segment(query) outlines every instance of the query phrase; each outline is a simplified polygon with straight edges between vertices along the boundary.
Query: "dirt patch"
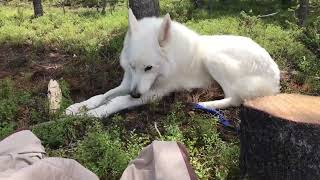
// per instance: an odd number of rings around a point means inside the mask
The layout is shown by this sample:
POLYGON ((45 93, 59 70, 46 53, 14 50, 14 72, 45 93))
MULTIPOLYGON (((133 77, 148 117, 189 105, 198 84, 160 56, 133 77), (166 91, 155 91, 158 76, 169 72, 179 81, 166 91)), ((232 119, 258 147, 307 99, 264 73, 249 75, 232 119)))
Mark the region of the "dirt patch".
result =
POLYGON ((25 89, 29 89, 40 82, 50 80, 51 78, 56 79, 61 77, 63 69, 66 65, 66 64, 75 59, 67 55, 56 52, 53 50, 42 50, 36 51, 27 45, 17 46, 11 46, 4 44, 0 46, 0 79, 3 79, 9 77, 13 79, 17 84, 25 89))

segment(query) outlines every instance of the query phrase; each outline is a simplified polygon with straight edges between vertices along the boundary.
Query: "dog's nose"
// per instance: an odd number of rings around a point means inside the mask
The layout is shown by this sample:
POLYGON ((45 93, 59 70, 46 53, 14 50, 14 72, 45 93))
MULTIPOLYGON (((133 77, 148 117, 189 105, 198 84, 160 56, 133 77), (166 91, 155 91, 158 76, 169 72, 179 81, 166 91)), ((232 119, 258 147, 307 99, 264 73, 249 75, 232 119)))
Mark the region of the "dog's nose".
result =
POLYGON ((136 98, 140 98, 141 96, 141 94, 135 91, 131 91, 130 94, 131 97, 136 98))

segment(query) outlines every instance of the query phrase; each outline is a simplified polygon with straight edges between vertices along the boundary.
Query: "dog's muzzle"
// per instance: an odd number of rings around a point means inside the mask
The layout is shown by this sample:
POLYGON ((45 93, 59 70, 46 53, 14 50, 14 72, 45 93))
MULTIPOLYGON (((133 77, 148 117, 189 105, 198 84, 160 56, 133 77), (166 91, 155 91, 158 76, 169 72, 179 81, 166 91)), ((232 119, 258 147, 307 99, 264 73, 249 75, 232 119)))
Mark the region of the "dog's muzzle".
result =
POLYGON ((140 98, 141 96, 141 94, 135 90, 134 90, 130 92, 130 96, 133 98, 140 98))

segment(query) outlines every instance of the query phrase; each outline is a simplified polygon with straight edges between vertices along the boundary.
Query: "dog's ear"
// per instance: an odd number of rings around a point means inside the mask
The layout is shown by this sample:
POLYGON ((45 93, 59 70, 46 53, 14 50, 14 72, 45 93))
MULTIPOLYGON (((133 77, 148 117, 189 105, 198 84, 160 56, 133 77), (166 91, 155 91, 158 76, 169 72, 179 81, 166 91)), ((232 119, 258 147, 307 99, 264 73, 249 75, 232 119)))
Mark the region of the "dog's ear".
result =
POLYGON ((171 23, 171 19, 169 14, 166 14, 160 27, 160 29, 158 39, 160 47, 166 46, 165 45, 168 41, 170 38, 171 32, 170 34, 171 23))
POLYGON ((136 31, 137 27, 138 27, 138 23, 136 18, 131 9, 132 8, 129 8, 128 13, 128 20, 129 32, 132 33, 135 31, 136 31))

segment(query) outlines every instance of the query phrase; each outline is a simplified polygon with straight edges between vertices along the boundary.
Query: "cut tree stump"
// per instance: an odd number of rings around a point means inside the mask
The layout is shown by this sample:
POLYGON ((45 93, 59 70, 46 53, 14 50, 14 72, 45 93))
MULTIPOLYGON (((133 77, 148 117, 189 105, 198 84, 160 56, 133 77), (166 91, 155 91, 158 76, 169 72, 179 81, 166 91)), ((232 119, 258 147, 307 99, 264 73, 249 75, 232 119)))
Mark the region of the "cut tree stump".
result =
POLYGON ((241 109, 240 118, 241 116, 240 139, 241 144, 240 161, 240 167, 243 178, 247 179, 286 180, 320 180, 320 97, 309 96, 293 94, 278 94, 280 95, 264 97, 245 102, 241 109))

